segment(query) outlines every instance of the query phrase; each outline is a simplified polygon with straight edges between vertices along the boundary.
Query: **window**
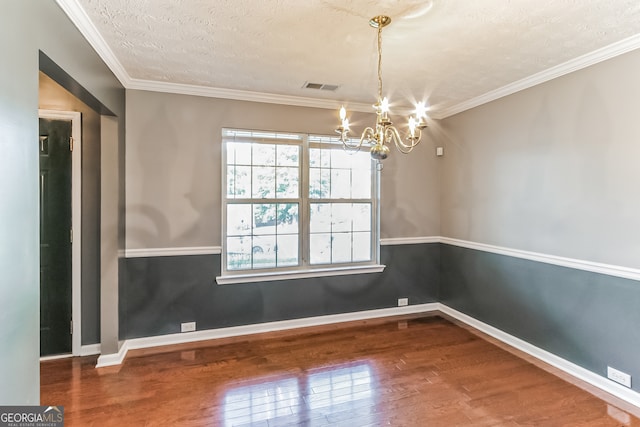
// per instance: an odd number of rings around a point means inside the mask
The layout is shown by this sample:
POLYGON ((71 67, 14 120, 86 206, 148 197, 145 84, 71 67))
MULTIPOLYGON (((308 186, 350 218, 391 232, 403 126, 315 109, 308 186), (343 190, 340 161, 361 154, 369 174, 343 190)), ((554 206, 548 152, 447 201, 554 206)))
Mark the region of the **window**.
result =
POLYGON ((377 170, 366 149, 360 152, 346 152, 337 138, 311 135, 223 129, 223 228, 222 275, 218 282, 227 277, 252 276, 273 277, 317 270, 345 271, 376 265, 378 260, 377 183, 377 170))

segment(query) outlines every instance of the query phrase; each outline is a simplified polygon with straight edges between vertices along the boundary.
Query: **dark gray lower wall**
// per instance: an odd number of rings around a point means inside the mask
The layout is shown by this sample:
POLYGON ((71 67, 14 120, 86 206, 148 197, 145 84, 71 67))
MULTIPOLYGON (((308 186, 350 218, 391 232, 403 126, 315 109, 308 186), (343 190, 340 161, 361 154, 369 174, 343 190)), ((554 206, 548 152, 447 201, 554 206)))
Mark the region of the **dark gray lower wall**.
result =
MULTIPOLYGON (((443 244, 420 244, 414 245, 382 246, 380 261, 388 266, 383 273, 217 286, 214 277, 220 274, 220 255, 132 258, 126 260, 126 279, 120 288, 120 333, 122 339, 178 333, 182 322, 196 321, 199 330, 393 307, 401 297, 408 297, 411 304, 439 302, 605 377, 608 365, 640 379, 640 367, 637 356, 640 352, 640 282, 443 244)), ((636 382, 632 389, 639 391, 640 385, 636 382)))
POLYGON ((439 244, 381 246, 381 262, 388 267, 381 273, 228 285, 217 285, 214 278, 220 274, 220 255, 210 255, 134 258, 126 259, 126 279, 120 287, 120 339, 150 336, 180 332, 180 323, 196 321, 198 330, 253 324, 299 318, 393 307, 397 306, 397 298, 408 297, 411 305, 438 301, 440 253, 439 244))
MULTIPOLYGON (((635 378, 640 378, 640 282, 517 258, 441 244, 441 278, 440 301, 446 305, 605 377, 608 365, 630 374, 635 378)), ((640 382, 636 382, 632 388, 640 392, 640 382)))

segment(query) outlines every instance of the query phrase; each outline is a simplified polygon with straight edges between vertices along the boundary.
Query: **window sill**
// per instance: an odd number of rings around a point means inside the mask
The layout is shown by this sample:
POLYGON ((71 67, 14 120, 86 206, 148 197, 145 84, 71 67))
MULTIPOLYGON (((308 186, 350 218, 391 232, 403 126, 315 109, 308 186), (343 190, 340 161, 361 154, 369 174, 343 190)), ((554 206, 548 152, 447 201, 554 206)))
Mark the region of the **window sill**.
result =
POLYGON ((357 274, 378 273, 384 271, 386 265, 367 265, 363 266, 355 266, 332 268, 322 268, 303 270, 299 270, 283 272, 263 273, 244 274, 221 276, 216 277, 216 281, 218 285, 245 283, 252 283, 272 281, 321 277, 336 276, 357 274))

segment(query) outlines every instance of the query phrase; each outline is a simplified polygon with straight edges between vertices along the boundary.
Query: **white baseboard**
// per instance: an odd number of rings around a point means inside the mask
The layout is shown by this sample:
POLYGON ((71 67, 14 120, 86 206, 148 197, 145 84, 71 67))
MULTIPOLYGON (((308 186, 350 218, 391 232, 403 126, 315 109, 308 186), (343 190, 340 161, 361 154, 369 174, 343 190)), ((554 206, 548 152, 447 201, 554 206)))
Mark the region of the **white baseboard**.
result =
POLYGON ((121 364, 128 350, 140 349, 208 340, 295 329, 300 328, 371 319, 410 314, 435 312, 438 308, 438 303, 421 304, 405 306, 330 315, 280 321, 190 332, 130 339, 123 342, 119 352, 114 354, 101 355, 98 359, 97 368, 121 364))
POLYGON ((640 393, 620 385, 608 379, 571 362, 514 336, 465 314, 440 303, 439 306, 439 311, 476 329, 506 344, 532 356, 550 365, 555 367, 576 378, 592 385, 635 406, 640 408, 640 393))
POLYGON ((74 356, 70 353, 64 353, 66 354, 61 354, 49 356, 41 356, 39 360, 40 360, 40 362, 55 360, 73 357, 74 356))
POLYGON ((150 337, 138 338, 127 340, 128 349, 139 349, 167 345, 179 344, 207 340, 241 336, 316 326, 394 316, 408 314, 433 312, 437 310, 438 303, 423 304, 347 313, 288 320, 207 330, 150 337))
POLYGON ((87 356, 100 354, 100 344, 82 345, 79 354, 75 355, 71 353, 62 354, 50 356, 44 356, 40 357, 40 361, 47 361, 68 358, 76 356, 87 356))
POLYGON ((81 346, 80 355, 80 356, 99 355, 101 352, 101 347, 100 343, 95 344, 85 345, 81 346))
POLYGON ((127 341, 125 340, 121 345, 119 349, 118 353, 108 354, 101 354, 98 358, 96 368, 99 368, 111 366, 120 365, 124 360, 128 351, 127 341))

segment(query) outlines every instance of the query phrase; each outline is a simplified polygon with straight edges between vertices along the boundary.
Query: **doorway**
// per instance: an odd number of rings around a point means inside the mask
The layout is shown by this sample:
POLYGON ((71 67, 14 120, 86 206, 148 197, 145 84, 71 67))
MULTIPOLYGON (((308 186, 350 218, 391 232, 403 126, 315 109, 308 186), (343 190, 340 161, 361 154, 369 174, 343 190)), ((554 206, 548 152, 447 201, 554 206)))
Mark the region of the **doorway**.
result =
POLYGON ((81 210, 80 206, 81 188, 80 178, 81 174, 81 115, 77 112, 71 112, 40 110, 39 114, 40 204, 40 355, 44 358, 77 355, 81 353, 80 312, 81 244, 81 210))

